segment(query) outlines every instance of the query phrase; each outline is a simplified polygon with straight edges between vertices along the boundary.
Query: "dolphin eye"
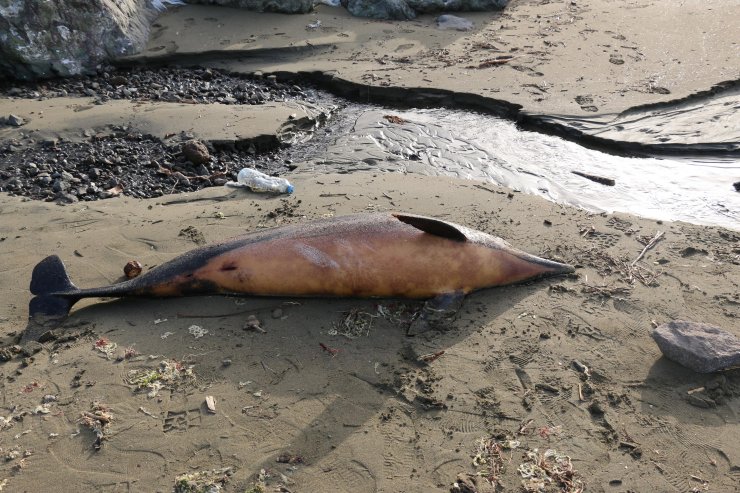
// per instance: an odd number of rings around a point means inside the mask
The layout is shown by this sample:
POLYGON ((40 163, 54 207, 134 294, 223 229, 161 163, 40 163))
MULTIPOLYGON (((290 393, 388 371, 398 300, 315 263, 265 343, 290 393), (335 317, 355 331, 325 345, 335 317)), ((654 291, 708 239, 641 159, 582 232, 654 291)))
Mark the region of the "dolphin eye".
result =
POLYGON ((232 271, 237 269, 238 268, 236 264, 232 262, 223 265, 220 270, 223 271, 232 271))

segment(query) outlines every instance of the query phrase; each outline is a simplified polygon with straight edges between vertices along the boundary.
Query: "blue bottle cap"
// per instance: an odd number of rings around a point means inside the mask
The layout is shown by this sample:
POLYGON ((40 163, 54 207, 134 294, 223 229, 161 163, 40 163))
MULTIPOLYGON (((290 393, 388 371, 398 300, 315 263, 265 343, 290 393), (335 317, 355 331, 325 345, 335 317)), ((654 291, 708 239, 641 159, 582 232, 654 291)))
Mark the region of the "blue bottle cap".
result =
POLYGON ((293 193, 294 189, 293 185, 288 185, 287 189, 287 193, 289 194, 293 193))

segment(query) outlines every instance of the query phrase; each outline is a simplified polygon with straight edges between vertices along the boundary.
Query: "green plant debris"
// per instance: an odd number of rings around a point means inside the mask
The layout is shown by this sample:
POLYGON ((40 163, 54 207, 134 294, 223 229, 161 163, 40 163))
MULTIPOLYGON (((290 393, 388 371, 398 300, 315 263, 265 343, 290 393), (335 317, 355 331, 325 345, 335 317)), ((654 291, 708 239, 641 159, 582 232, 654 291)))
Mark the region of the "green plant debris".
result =
POLYGON ((233 472, 231 467, 208 470, 180 475, 175 478, 175 482, 174 493, 218 493, 222 491, 222 487, 229 479, 233 472))
POLYGON ((525 491, 529 493, 559 492, 564 493, 582 493, 584 489, 584 484, 579 475, 573 467, 570 457, 553 449, 549 449, 542 453, 535 449, 527 452, 526 460, 518 466, 518 471, 523 479, 522 484, 525 491))
POLYGON ((192 382, 195 378, 192 366, 187 366, 180 362, 172 360, 164 360, 160 362, 159 367, 155 369, 143 368, 129 371, 126 380, 127 384, 135 386, 139 390, 146 390, 149 397, 155 397, 163 387, 172 387, 184 382, 192 382))
POLYGON ((327 333, 332 336, 337 335, 341 335, 346 337, 352 339, 362 336, 368 336, 373 323, 373 319, 378 316, 360 310, 356 308, 344 313, 343 319, 339 322, 332 323, 332 328, 327 333))

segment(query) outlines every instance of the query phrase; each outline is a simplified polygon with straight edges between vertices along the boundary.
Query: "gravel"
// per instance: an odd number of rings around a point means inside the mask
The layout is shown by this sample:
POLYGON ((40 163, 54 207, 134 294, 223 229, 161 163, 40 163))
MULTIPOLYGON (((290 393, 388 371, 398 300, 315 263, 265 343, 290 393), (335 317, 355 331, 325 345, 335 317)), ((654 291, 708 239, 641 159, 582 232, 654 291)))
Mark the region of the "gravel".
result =
MULTIPOLYGON (((185 132, 167 143, 119 125, 110 136, 89 135, 86 142, 70 142, 53 139, 38 142, 30 140, 0 142, 0 191, 39 200, 67 203, 105 199, 122 194, 131 197, 148 198, 218 186, 235 179, 239 169, 249 166, 275 176, 294 168, 292 159, 296 149, 257 148, 253 145, 246 148, 207 148, 210 158, 195 165, 183 155, 183 143, 194 138, 185 132)), ((30 98, 39 99, 69 96, 93 96, 97 104, 113 99, 189 102, 199 104, 263 104, 269 101, 295 100, 329 105, 337 103, 330 96, 310 88, 236 75, 211 69, 164 68, 113 72, 105 71, 98 76, 56 80, 0 87, 0 97, 30 98)))

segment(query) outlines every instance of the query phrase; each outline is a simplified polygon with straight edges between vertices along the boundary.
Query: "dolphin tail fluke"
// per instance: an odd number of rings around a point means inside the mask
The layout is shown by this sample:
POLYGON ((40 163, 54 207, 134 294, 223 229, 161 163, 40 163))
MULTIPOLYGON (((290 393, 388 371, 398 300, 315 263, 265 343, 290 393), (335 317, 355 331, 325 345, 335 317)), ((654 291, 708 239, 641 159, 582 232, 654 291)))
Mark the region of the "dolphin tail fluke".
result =
POLYGON ((70 281, 63 263, 58 256, 52 255, 39 262, 34 268, 30 285, 30 292, 36 296, 29 302, 29 318, 34 319, 41 316, 47 319, 62 319, 66 317, 72 306, 82 297, 77 295, 80 290, 70 281))

